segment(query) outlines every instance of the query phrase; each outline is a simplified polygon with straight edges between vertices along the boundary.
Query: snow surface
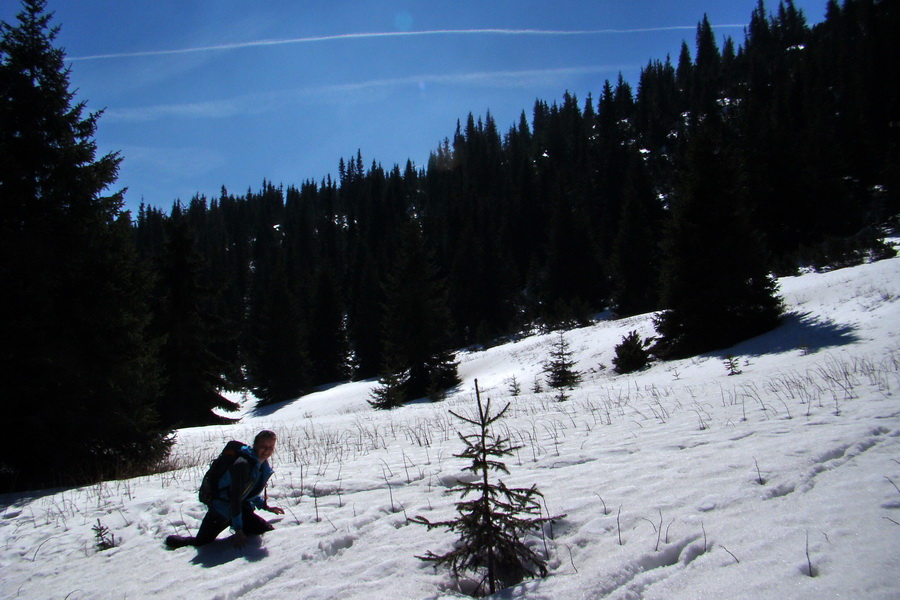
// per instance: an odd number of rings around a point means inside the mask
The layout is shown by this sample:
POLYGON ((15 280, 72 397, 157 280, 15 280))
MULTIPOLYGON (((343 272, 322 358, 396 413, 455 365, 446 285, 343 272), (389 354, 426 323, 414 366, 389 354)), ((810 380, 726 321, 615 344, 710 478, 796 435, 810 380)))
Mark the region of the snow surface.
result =
POLYGON ((779 329, 724 351, 677 362, 657 363, 639 374, 620 376, 611 371, 615 345, 630 331, 653 335, 651 315, 603 322, 564 334, 586 379, 565 403, 556 402, 552 391, 532 392, 558 334, 537 335, 496 348, 459 354, 462 385, 444 403, 418 403, 386 413, 367 406, 372 381, 338 385, 289 403, 256 411, 248 398, 240 424, 179 431, 174 457, 184 467, 162 474, 77 488, 0 496, 0 598, 381 599, 457 598, 472 585, 420 561, 415 555, 447 551, 454 541, 450 533, 406 522, 417 514, 436 521, 454 516, 458 495, 448 493, 465 467, 456 430, 466 428, 447 411, 471 411, 475 378, 495 407, 512 403, 501 430, 523 447, 507 461, 510 486, 539 486, 550 514, 567 514, 530 543, 549 556, 550 575, 497 593, 502 599, 900 598, 900 339, 900 258, 836 271, 781 279, 781 290, 790 314, 779 329), (286 508, 284 516, 269 515, 276 529, 237 551, 225 535, 207 548, 164 549, 166 534, 194 532, 205 512, 195 495, 206 464, 229 438, 248 440, 263 427, 280 433, 269 503, 286 508), (99 552, 92 528, 99 522, 115 536, 117 547, 99 552), (722 359, 733 354, 742 373, 730 377, 722 359), (513 375, 523 388, 518 398, 507 391, 513 375))

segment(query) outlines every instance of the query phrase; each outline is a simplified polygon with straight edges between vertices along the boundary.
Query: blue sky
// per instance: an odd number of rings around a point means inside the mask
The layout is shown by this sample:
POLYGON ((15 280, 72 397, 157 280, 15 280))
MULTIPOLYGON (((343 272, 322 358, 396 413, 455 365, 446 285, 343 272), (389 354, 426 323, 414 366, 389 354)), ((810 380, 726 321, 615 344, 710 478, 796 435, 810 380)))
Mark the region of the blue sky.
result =
MULTIPOLYGON (((491 111, 502 133, 515 123, 523 109, 530 119, 535 98, 554 103, 568 90, 583 103, 590 92, 596 100, 605 80, 615 81, 620 73, 636 89, 639 70, 652 59, 677 58, 682 39, 693 49, 696 23, 707 13, 720 42, 729 34, 739 42, 757 0, 432 1, 308 0, 154 0, 50 0, 47 5, 62 28, 57 42, 66 49, 73 87, 91 110, 105 109, 96 137, 100 153, 120 151, 124 158, 115 189, 127 186, 126 207, 135 210, 141 201, 168 210, 177 198, 187 203, 196 193, 216 198, 222 185, 235 194, 258 189, 264 179, 287 186, 336 174, 339 159, 361 152, 367 168, 373 160, 388 168, 410 160, 421 167, 444 137, 452 137, 457 120, 491 111)), ((794 0, 812 25, 824 18, 825 0, 794 0)), ((12 24, 21 6, 14 0, 1 0, 0 19, 12 24)))

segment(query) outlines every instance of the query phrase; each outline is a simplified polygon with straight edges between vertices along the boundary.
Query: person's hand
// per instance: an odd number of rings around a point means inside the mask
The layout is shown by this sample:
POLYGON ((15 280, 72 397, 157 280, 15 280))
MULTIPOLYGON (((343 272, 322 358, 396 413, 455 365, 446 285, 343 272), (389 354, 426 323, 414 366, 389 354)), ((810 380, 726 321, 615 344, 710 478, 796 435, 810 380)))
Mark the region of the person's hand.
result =
POLYGON ((266 506, 265 509, 269 512, 280 515, 284 514, 285 512, 283 508, 272 506, 266 506))
POLYGON ((247 536, 242 529, 237 529, 232 537, 234 546, 239 549, 243 548, 246 544, 247 540, 247 536))

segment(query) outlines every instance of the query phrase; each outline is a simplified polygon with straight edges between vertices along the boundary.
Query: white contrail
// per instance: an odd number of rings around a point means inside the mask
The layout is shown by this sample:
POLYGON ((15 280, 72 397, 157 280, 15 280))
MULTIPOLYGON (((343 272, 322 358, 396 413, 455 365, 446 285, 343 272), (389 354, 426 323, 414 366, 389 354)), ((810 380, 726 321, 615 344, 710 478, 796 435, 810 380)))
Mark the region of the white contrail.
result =
POLYGON ((330 103, 338 94, 345 103, 352 94, 369 99, 373 91, 388 87, 428 84, 449 85, 489 85, 495 87, 532 87, 536 83, 551 80, 555 77, 621 71, 625 65, 595 65, 554 69, 510 71, 491 71, 450 74, 426 74, 392 78, 366 80, 352 83, 323 85, 285 91, 281 90, 270 93, 255 93, 217 100, 176 104, 161 104, 131 108, 111 109, 104 113, 104 120, 110 122, 148 122, 163 118, 199 118, 212 119, 227 118, 252 112, 259 113, 267 112, 287 102, 307 102, 312 100, 330 103))
MULTIPOLYGON (((81 61, 107 59, 173 55, 294 44, 312 43, 358 39, 368 39, 400 37, 450 35, 499 35, 522 36, 571 36, 642 33, 687 30, 693 30, 697 26, 667 26, 648 28, 580 30, 499 29, 436 30, 401 32, 380 32, 356 33, 283 39, 274 39, 177 49, 88 55, 66 58, 71 61, 81 61)), ((727 24, 715 26, 719 28, 744 28, 744 24, 727 24)))

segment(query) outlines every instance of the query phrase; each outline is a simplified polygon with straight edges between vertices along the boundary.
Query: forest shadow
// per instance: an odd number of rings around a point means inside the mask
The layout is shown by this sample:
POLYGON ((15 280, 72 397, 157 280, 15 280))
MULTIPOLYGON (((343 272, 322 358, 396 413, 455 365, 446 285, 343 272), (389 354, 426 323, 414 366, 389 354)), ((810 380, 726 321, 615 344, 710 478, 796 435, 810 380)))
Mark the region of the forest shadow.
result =
POLYGON ((313 390, 296 398, 294 398, 280 402, 258 406, 251 409, 248 413, 255 417, 266 417, 271 416, 281 410, 291 405, 298 400, 308 395, 323 392, 339 387, 348 383, 350 381, 339 381, 318 386, 313 390))
POLYGON ((715 354, 755 355, 774 354, 795 350, 801 350, 808 355, 826 349, 840 347, 858 342, 860 338, 855 332, 856 328, 851 325, 839 323, 808 313, 790 312, 783 316, 781 324, 775 330, 738 344, 725 353, 719 352, 715 354))

